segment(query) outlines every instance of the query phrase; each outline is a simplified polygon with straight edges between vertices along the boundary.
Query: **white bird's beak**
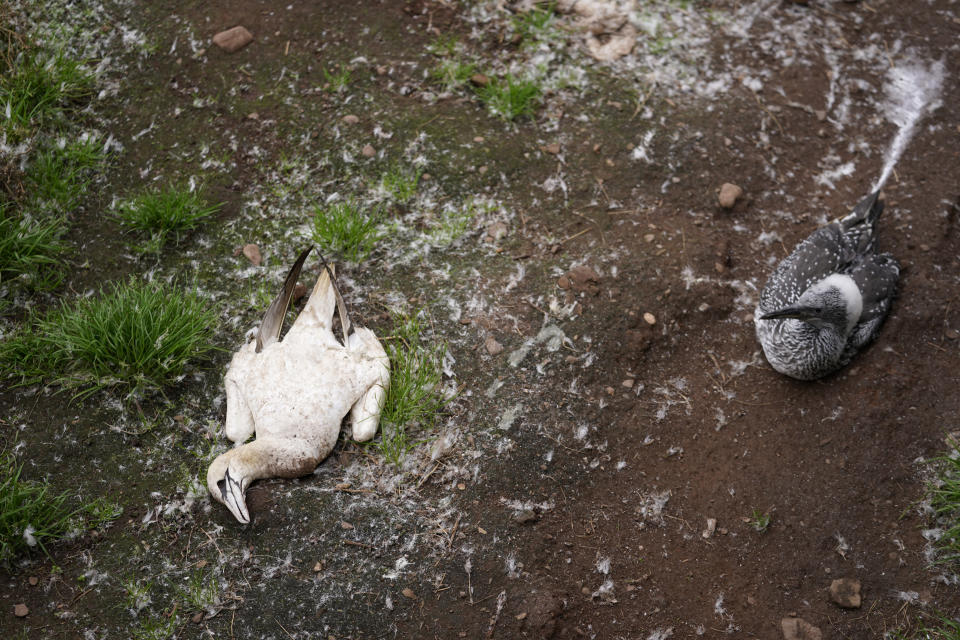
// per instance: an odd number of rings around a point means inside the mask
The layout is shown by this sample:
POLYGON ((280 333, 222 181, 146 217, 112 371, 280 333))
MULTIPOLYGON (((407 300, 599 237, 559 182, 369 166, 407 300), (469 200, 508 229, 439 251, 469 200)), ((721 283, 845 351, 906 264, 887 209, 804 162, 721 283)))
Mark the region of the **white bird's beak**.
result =
POLYGON ((219 489, 221 494, 221 500, 239 522, 247 525, 250 521, 249 513, 244 500, 245 487, 243 485, 243 481, 239 482, 230 475, 229 468, 224 473, 224 478, 217 483, 219 489))

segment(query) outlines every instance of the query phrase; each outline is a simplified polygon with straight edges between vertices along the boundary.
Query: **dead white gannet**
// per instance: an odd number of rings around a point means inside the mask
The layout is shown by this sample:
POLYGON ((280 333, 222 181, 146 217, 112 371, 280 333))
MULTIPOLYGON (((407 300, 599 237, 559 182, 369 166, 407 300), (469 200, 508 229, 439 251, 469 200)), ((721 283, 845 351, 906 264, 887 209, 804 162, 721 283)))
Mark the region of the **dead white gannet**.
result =
POLYGON ((367 442, 375 435, 389 382, 389 360, 380 342, 371 330, 359 327, 351 332, 343 302, 326 264, 305 306, 283 339, 279 338, 285 314, 303 264, 311 248, 301 254, 287 276, 284 287, 265 313, 257 337, 241 347, 233 357, 225 378, 227 405, 225 431, 228 438, 239 445, 216 458, 208 470, 207 485, 211 494, 229 509, 241 524, 251 521, 244 499, 245 490, 257 479, 275 477, 292 478, 311 473, 335 446, 344 416, 350 413, 353 439, 367 442), (340 314, 344 344, 334 335, 332 323, 335 306, 340 314), (255 432, 256 440, 243 444, 255 432))

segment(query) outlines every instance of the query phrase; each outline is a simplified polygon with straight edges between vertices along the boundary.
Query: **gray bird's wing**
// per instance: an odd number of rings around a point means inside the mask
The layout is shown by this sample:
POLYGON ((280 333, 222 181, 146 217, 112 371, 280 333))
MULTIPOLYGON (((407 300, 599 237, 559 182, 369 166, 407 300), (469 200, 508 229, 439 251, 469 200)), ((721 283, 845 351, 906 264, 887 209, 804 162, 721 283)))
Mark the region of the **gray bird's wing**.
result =
POLYGON ((759 309, 765 313, 777 310, 794 303, 808 287, 833 273, 838 272, 855 258, 856 254, 854 250, 845 239, 839 223, 835 222, 816 230, 796 247, 793 252, 780 263, 768 280, 761 294, 759 309))
POLYGON ((863 301, 863 308, 860 319, 861 324, 885 316, 889 309, 896 292, 900 269, 899 264, 891 255, 887 253, 862 256, 845 272, 852 277, 860 291, 863 301))
POLYGON ((264 347, 278 340, 282 328, 283 320, 287 310, 304 262, 312 248, 312 245, 302 252, 290 270, 287 276, 281 291, 268 308, 263 317, 257 336, 256 353, 261 352, 264 347))

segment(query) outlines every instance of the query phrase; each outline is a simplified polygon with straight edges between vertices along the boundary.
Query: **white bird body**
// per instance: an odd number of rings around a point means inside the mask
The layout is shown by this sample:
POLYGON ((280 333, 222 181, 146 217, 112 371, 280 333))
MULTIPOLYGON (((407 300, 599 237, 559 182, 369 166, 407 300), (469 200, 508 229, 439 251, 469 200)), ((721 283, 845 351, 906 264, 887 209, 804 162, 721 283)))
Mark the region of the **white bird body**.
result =
MULTIPOLYGON (((367 441, 375 435, 389 380, 389 359, 380 343, 371 330, 357 327, 342 345, 331 330, 335 304, 340 307, 342 320, 346 317, 335 286, 326 270, 322 273, 306 305, 282 341, 278 339, 281 321, 307 251, 303 253, 289 274, 284 289, 267 312, 257 340, 246 343, 234 354, 225 378, 227 405, 225 428, 227 438, 240 445, 216 458, 208 471, 207 484, 212 495, 227 506, 240 523, 250 522, 243 495, 252 480, 269 477, 298 477, 312 472, 336 445, 343 418, 350 413, 354 440, 367 441), (255 432, 256 440, 243 444, 255 432)), ((344 322, 345 334, 349 331, 349 322, 344 322)))

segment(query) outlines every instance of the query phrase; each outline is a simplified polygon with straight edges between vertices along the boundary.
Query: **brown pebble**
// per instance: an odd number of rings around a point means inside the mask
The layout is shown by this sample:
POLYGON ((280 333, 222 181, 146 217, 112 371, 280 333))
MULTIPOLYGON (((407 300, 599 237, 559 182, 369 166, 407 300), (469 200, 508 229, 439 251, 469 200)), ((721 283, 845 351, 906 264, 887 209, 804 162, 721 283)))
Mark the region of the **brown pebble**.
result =
POLYGON ((955 329, 948 329, 945 333, 946 337, 951 340, 955 340, 960 338, 960 333, 955 329))
POLYGON ((359 117, 352 114, 344 115, 341 120, 346 124, 357 124, 359 121, 359 117))
POLYGON ((652 326, 656 324, 656 317, 652 313, 646 312, 643 315, 643 319, 647 324, 652 326))
POLYGON ((26 604, 19 603, 14 605, 14 615, 21 618, 26 617, 29 613, 29 609, 26 604))
POLYGON ((485 341, 484 346, 489 355, 496 356, 504 350, 503 345, 496 340, 493 336, 488 336, 485 341))
POLYGON ((194 624, 198 624, 202 621, 204 616, 203 612, 197 612, 191 618, 191 620, 194 624))
POLYGON ((351 530, 355 528, 352 524, 342 520, 341 524, 341 528, 345 530, 351 530))
POLYGON ((31 586, 35 586, 38 584, 39 580, 40 579, 36 576, 31 576, 28 578, 28 582, 31 586))
POLYGON ((262 262, 262 256, 258 245, 254 244, 247 244, 242 249, 243 254, 254 266, 260 266, 262 262))
POLYGON ((858 579, 844 578, 832 580, 829 590, 830 597, 833 602, 842 608, 849 609, 860 608, 862 600, 860 592, 861 584, 858 579))
POLYGON ((368 144, 362 148, 361 152, 364 157, 370 158, 376 155, 376 149, 372 145, 368 144))
POLYGON ((635 382, 635 380, 631 378, 629 378, 622 381, 622 386, 626 388, 632 388, 635 382))
POLYGON ((483 143, 485 140, 486 139, 482 136, 477 136, 472 140, 476 143, 483 143))
POLYGON ((213 43, 228 53, 233 53, 241 49, 253 41, 253 36, 244 26, 237 26, 230 29, 217 33, 213 38, 213 43))
POLYGON ((322 569, 322 563, 318 561, 319 562, 316 562, 313 568, 314 573, 315 572, 320 572, 322 569))
POLYGON ((731 183, 724 183, 721 187, 718 197, 718 201, 721 207, 728 209, 733 208, 737 200, 742 196, 743 192, 742 188, 731 183))
POLYGON ((402 590, 402 595, 410 599, 416 599, 416 595, 414 591, 408 587, 407 587, 402 590))
POLYGON ((490 81, 487 75, 480 73, 478 73, 471 76, 470 80, 474 85, 479 86, 485 86, 489 84, 490 81))
POLYGON ((543 151, 549 154, 556 155, 560 153, 560 147, 559 143, 552 143, 542 147, 543 151))
POLYGON ((294 288, 292 295, 291 301, 296 302, 305 296, 307 292, 307 287, 301 283, 297 283, 294 288))

